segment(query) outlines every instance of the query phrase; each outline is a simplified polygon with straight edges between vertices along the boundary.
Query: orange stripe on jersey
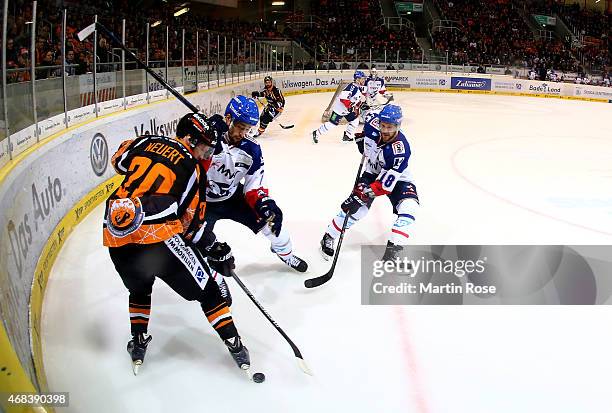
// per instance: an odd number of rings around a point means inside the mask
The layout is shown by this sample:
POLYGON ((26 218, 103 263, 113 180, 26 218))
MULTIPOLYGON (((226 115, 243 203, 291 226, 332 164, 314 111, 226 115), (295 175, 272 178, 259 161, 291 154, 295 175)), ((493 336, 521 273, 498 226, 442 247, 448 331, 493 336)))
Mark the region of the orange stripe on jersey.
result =
POLYGON ((138 308, 145 308, 147 309, 151 307, 149 304, 142 304, 129 302, 129 306, 132 306, 138 308))
POLYGON ((132 319, 130 320, 131 324, 148 324, 149 320, 136 319, 132 319))
POLYGON ((214 321, 217 318, 221 316, 230 312, 228 307, 226 306, 223 307, 223 308, 211 315, 208 315, 207 318, 209 321, 210 322, 214 321))
POLYGON ((206 312, 207 315, 215 311, 220 307, 225 305, 225 303, 223 302, 212 309, 206 312))
POLYGON ((150 315, 150 309, 146 309, 140 308, 129 307, 129 312, 132 313, 140 313, 148 315, 150 315))
POLYGON ((227 319, 220 323, 215 327, 214 326, 215 330, 217 330, 223 327, 228 324, 233 323, 233 319, 227 319))

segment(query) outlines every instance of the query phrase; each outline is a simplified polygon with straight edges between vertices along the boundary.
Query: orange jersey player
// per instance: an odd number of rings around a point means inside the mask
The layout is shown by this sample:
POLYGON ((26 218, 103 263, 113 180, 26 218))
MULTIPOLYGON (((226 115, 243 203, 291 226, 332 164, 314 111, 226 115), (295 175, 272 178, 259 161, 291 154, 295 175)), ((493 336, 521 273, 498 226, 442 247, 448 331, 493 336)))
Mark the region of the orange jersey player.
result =
POLYGON ((285 104, 285 99, 282 93, 278 87, 274 85, 274 79, 270 76, 266 76, 264 79, 264 89, 261 91, 252 91, 252 98, 257 98, 261 97, 265 98, 267 103, 260 116, 258 129, 252 137, 255 138, 263 134, 270 123, 281 115, 284 110, 285 104))
POLYGON ((207 319, 225 343, 239 367, 247 369, 250 364, 248 349, 242 344, 230 311, 231 297, 219 270, 234 265, 231 250, 225 243, 216 243, 205 258, 191 245, 199 240, 203 233, 206 204, 206 174, 198 162, 210 159, 219 138, 218 134, 203 115, 190 113, 179 120, 175 138, 160 136, 145 136, 123 142, 111 161, 117 173, 124 176, 123 182, 107 200, 103 229, 103 243, 107 246, 114 265, 129 293, 129 308, 132 338, 128 344, 135 375, 143 361, 151 336, 147 334, 151 305, 151 294, 155 277, 160 278, 187 301, 199 301, 207 319))

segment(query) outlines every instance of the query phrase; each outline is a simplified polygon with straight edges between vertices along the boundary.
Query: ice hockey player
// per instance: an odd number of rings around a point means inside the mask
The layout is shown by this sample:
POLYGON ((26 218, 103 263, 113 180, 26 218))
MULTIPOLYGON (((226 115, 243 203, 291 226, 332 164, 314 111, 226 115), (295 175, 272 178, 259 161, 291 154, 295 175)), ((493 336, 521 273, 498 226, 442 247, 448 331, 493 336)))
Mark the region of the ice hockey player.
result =
MULTIPOLYGON (((385 82, 383 77, 379 77, 376 67, 370 70, 370 76, 366 79, 365 84, 366 91, 367 95, 367 99, 366 104, 370 107, 377 105, 384 102, 379 102, 379 97, 384 97, 386 102, 387 102, 391 99, 392 95, 386 91, 385 82)), ((367 108, 362 107, 363 111, 367 108)))
POLYGON ((378 113, 373 111, 367 115, 363 133, 363 150, 365 158, 365 166, 364 171, 352 193, 341 205, 341 211, 334 217, 321 241, 321 250, 324 258, 328 259, 334 255, 334 241, 340 234, 345 217, 348 213, 347 229, 366 215, 374 199, 384 195, 388 197, 393 207, 393 212, 396 216, 382 261, 395 259, 409 239, 408 227, 414 222, 419 203, 417 192, 409 166, 411 154, 410 146, 406 137, 400 129, 402 118, 402 111, 399 106, 391 104, 386 106, 378 113))
POLYGON ((385 82, 383 77, 379 77, 377 70, 374 66, 370 71, 370 76, 366 79, 365 84, 366 96, 367 98, 365 103, 361 107, 360 122, 364 123, 365 118, 370 110, 376 110, 380 111, 381 107, 389 103, 393 100, 393 94, 386 91, 385 82))
POLYGON ((207 194, 206 227, 203 238, 198 247, 205 251, 215 244, 216 238, 213 230, 217 220, 227 219, 240 223, 252 230, 255 234, 262 232, 271 243, 271 250, 286 264, 299 272, 305 272, 309 266, 304 260, 293 254, 291 241, 287 228, 283 224, 283 213, 269 194, 264 175, 264 162, 260 145, 254 140, 247 137, 251 128, 257 124, 259 111, 254 100, 243 96, 235 96, 229 103, 225 111, 225 124, 216 126, 222 136, 215 151, 207 174, 208 180, 207 194))
POLYGON ((281 91, 275 86, 272 76, 266 76, 264 79, 264 89, 261 91, 253 91, 251 97, 256 98, 262 97, 266 99, 267 103, 261 114, 259 121, 259 126, 253 137, 257 137, 263 134, 269 124, 283 112, 285 104, 285 99, 281 91))
POLYGON ((205 259, 192 245, 202 236, 204 224, 206 176, 198 162, 211 157, 220 137, 217 131, 209 125, 203 115, 191 113, 181 118, 177 126, 176 138, 147 135, 123 142, 110 161, 118 174, 123 175, 123 181, 107 200, 103 229, 103 243, 108 249, 115 268, 129 292, 129 310, 132 338, 126 347, 132 359, 134 374, 138 373, 139 366, 143 363, 147 347, 152 338, 148 333, 148 325, 151 309, 151 295, 154 282, 157 276, 186 300, 199 302, 206 317, 228 348, 233 358, 240 368, 248 368, 250 363, 248 350, 242 343, 231 314, 227 287, 217 272, 232 263, 233 258, 227 244, 213 246, 205 259))
POLYGON ((329 120, 323 124, 316 130, 312 132, 312 136, 314 143, 318 143, 319 138, 330 130, 338 126, 343 117, 348 121, 348 125, 342 139, 344 141, 353 141, 356 130, 359 125, 359 109, 366 99, 364 88, 366 77, 365 73, 360 70, 356 70, 353 76, 353 82, 348 85, 338 96, 332 107, 332 112, 329 120))

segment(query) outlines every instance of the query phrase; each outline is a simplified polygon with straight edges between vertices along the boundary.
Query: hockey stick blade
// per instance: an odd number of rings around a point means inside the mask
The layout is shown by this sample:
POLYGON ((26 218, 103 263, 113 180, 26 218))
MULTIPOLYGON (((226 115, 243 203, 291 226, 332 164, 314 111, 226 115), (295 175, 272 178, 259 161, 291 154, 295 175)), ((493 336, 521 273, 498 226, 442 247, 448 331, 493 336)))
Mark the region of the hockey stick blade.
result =
POLYGON ((252 302, 281 335, 290 346, 295 356, 298 360, 298 365, 305 374, 313 375, 311 371, 306 364, 302 355, 299 349, 284 331, 259 302, 240 279, 232 269, 228 270, 234 280, 240 287, 252 302))
POLYGON ((86 27, 79 32, 77 36, 81 42, 88 37, 95 31, 96 27, 96 23, 92 23, 92 24, 86 27))
MULTIPOLYGON (((332 278, 338 259, 350 215, 346 212, 341 229, 337 247, 334 256, 332 265, 329 271, 325 274, 321 276, 310 279, 304 281, 305 288, 314 288, 319 286, 327 282, 332 278)), ((361 173, 364 163, 366 155, 365 150, 362 155, 361 161, 358 170, 353 187, 355 187, 361 175, 361 173)))
POLYGON ((306 288, 315 288, 329 281, 332 277, 333 271, 331 270, 325 274, 321 276, 310 279, 304 280, 304 284, 306 288))
POLYGON ((279 124, 282 129, 289 129, 294 128, 295 125, 291 124, 292 125, 287 125, 279 124))
POLYGON ((312 376, 314 376, 314 375, 308 366, 303 358, 297 357, 299 366, 305 374, 312 376))

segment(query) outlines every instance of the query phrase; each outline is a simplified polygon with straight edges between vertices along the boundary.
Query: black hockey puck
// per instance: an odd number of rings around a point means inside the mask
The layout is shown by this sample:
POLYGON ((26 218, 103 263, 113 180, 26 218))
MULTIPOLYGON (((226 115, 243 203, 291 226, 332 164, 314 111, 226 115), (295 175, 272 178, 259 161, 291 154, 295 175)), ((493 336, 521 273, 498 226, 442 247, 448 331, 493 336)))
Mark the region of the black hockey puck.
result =
POLYGON ((265 375, 262 373, 258 372, 258 373, 253 374, 252 378, 255 383, 261 383, 265 381, 265 375))

